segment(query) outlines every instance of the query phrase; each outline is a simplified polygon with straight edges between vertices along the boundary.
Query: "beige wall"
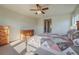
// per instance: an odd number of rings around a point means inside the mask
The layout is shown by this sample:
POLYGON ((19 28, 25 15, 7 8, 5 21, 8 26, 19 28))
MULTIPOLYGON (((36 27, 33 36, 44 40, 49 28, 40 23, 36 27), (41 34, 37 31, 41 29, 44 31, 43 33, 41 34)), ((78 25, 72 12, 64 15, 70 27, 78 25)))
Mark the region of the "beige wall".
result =
POLYGON ((6 25, 10 26, 10 41, 16 40, 19 39, 19 35, 18 34, 21 29, 34 29, 36 34, 38 34, 43 33, 44 25, 44 21, 43 23, 44 19, 46 19, 51 18, 52 20, 52 32, 51 33, 65 34, 66 34, 70 27, 71 20, 71 16, 69 14, 65 15, 61 15, 46 17, 44 17, 40 19, 37 19, 26 17, 23 15, 21 15, 17 13, 2 7, 0 7, 0 25, 6 25))
POLYGON ((45 17, 39 20, 38 21, 38 28, 37 26, 38 30, 38 34, 43 33, 44 29, 44 25, 43 27, 44 23, 44 19, 48 19, 51 18, 52 20, 52 32, 51 33, 66 34, 70 27, 71 23, 71 17, 68 13, 67 15, 60 15, 48 17, 45 17))
MULTIPOLYGON (((29 18, 22 15, 21 15, 15 12, 8 10, 9 9, 3 8, 3 7, 0 7, 0 25, 7 25, 10 26, 10 41, 16 40, 19 39, 19 35, 18 34, 19 34, 19 32, 21 29, 35 29, 35 31, 36 31, 36 25, 37 25, 37 21, 35 19, 29 18)), ((36 32, 35 33, 36 33, 36 32)))

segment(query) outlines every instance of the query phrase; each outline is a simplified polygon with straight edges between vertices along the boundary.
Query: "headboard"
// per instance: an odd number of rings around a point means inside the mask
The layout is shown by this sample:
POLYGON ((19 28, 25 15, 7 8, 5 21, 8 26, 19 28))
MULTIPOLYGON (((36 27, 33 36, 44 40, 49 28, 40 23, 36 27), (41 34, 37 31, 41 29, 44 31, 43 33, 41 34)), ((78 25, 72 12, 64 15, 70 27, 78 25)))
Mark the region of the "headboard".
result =
POLYGON ((21 30, 21 36, 22 34, 21 39, 27 39, 25 38, 30 37, 34 35, 34 30, 21 30))

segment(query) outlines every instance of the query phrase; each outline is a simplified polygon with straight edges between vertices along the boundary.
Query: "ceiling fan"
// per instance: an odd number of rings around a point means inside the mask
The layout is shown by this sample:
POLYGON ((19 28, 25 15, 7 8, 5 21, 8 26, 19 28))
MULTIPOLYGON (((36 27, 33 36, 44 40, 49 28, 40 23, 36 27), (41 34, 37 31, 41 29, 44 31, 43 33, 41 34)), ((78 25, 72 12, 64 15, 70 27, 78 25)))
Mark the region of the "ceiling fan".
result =
POLYGON ((44 7, 44 8, 38 4, 36 4, 36 9, 29 9, 32 11, 36 11, 35 15, 36 14, 42 14, 40 13, 45 14, 45 12, 43 11, 48 10, 48 7, 44 7))

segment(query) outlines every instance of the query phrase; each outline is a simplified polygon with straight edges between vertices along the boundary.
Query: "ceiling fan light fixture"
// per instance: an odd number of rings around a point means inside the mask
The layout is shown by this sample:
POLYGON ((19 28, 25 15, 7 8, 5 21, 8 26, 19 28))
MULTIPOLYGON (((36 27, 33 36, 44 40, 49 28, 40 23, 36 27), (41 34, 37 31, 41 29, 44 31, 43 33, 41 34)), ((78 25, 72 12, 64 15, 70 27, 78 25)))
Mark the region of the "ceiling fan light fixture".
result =
POLYGON ((48 10, 48 7, 43 7, 38 4, 36 4, 36 9, 29 9, 32 11, 36 11, 35 14, 45 14, 45 10, 48 10))
POLYGON ((41 14, 41 11, 37 11, 37 14, 41 14))

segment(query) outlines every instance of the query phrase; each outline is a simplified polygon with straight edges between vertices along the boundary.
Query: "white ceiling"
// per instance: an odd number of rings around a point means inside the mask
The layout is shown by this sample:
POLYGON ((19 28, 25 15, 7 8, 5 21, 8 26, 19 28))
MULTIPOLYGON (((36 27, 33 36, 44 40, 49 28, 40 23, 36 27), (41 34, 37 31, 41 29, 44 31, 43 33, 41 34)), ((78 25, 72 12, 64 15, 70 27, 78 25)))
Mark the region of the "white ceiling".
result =
MULTIPOLYGON (((73 4, 41 4, 41 6, 50 8, 46 11, 45 10, 46 15, 45 13, 46 16, 57 15, 67 14, 72 13, 75 9, 77 5, 73 4)), ((33 4, 3 4, 5 5, 0 5, 2 6, 9 9, 14 11, 23 15, 27 15, 25 16, 29 15, 27 16, 37 17, 35 18, 39 17, 39 18, 45 15, 36 15, 34 11, 30 11, 30 9, 35 8, 37 7, 33 4)))

